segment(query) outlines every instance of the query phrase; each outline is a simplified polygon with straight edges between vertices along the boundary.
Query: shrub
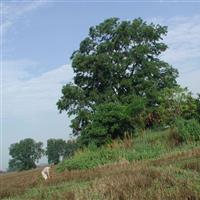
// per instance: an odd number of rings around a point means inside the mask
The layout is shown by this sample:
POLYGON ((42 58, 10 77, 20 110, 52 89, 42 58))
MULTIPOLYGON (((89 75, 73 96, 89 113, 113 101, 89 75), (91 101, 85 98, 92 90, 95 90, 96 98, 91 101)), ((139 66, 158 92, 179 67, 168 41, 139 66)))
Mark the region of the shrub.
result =
POLYGON ((96 144, 98 147, 106 144, 110 142, 114 139, 120 139, 124 138, 124 133, 126 132, 131 133, 135 133, 137 129, 143 129, 144 127, 145 103, 145 99, 140 97, 134 96, 125 98, 123 103, 117 101, 113 102, 103 103, 95 106, 95 110, 90 116, 90 122, 84 128, 79 138, 80 144, 88 146, 91 142, 96 144))
POLYGON ((175 122, 171 132, 174 139, 181 143, 183 142, 187 142, 198 141, 200 140, 200 125, 197 120, 193 119, 189 120, 181 119, 183 118, 178 118, 175 122))

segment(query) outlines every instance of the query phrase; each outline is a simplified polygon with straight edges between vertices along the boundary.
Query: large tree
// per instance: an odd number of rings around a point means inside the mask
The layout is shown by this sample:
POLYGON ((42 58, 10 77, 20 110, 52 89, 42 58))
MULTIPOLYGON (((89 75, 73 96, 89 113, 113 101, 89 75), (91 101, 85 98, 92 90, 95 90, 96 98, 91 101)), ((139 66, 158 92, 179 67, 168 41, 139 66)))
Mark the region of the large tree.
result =
POLYGON ((36 142, 32 139, 31 138, 27 138, 27 139, 22 140, 18 143, 11 144, 10 148, 9 149, 9 153, 12 158, 12 159, 9 160, 9 169, 10 171, 21 170, 26 170, 34 168, 36 168, 36 162, 40 159, 44 152, 44 151, 42 148, 43 145, 42 142, 36 142))
POLYGON ((167 45, 162 42, 163 36, 167 35, 167 27, 153 24, 149 24, 139 18, 132 21, 121 21, 117 18, 110 18, 96 26, 89 29, 89 35, 80 44, 79 49, 74 52, 71 57, 72 61, 72 67, 75 74, 73 83, 69 83, 64 86, 62 90, 62 96, 57 104, 60 111, 66 110, 69 116, 75 116, 71 125, 74 135, 80 135, 91 125, 93 116, 97 109, 98 105, 112 102, 125 103, 130 104, 136 96, 146 99, 146 105, 151 108, 157 106, 159 102, 157 98, 160 91, 166 88, 174 88, 177 84, 176 79, 178 75, 177 70, 159 58, 160 54, 167 49, 167 45))

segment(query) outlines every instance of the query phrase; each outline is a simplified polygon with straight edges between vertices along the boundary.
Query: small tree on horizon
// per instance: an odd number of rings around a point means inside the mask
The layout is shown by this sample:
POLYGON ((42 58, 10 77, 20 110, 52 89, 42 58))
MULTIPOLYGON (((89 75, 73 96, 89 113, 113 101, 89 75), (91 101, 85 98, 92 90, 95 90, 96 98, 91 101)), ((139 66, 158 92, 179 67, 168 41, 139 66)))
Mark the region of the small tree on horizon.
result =
POLYGON ((46 154, 48 159, 48 163, 51 164, 51 163, 58 164, 61 160, 63 158, 70 158, 74 153, 78 147, 77 142, 74 140, 69 140, 66 142, 65 140, 61 139, 56 139, 50 138, 52 139, 48 139, 47 142, 46 154))
POLYGON ((48 163, 50 164, 52 163, 54 164, 58 164, 60 161, 61 157, 65 156, 64 155, 66 142, 62 139, 54 139, 52 138, 47 140, 47 145, 46 154, 48 159, 48 163))
POLYGON ((36 168, 36 164, 44 153, 44 150, 42 149, 43 143, 41 142, 36 142, 32 139, 31 138, 27 138, 27 139, 22 140, 18 143, 11 144, 9 149, 9 153, 12 158, 12 159, 9 160, 9 171, 14 171, 19 170, 19 171, 23 170, 27 170, 31 169, 36 168))

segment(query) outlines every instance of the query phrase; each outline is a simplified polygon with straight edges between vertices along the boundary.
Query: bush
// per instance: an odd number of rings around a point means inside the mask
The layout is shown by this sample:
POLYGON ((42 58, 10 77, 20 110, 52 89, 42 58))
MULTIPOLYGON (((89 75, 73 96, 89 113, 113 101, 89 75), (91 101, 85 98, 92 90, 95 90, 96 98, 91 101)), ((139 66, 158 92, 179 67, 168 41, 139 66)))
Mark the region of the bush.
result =
POLYGON ((126 132, 131 133, 135 133, 136 129, 143 129, 144 127, 145 100, 144 98, 134 96, 124 98, 124 103, 114 101, 116 102, 103 103, 95 106, 95 110, 90 116, 90 122, 84 128, 80 135, 79 140, 80 144, 88 146, 92 141, 98 147, 110 142, 114 139, 120 139, 124 138, 124 133, 126 132))
POLYGON ((189 120, 181 119, 183 118, 178 118, 175 122, 172 130, 172 134, 175 140, 176 139, 178 142, 183 143, 181 142, 186 142, 199 141, 200 139, 200 125, 197 120, 193 119, 189 120))

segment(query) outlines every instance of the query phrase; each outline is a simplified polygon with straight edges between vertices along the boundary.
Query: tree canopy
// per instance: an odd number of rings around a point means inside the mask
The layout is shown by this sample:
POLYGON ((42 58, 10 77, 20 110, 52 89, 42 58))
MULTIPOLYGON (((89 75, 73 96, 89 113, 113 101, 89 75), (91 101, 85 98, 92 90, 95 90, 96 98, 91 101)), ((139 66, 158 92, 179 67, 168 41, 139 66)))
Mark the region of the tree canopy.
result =
POLYGON ((59 111, 67 111, 68 115, 74 117, 71 123, 74 135, 77 135, 86 138, 94 134, 93 127, 100 128, 99 133, 99 137, 107 128, 107 134, 112 137, 117 137, 116 133, 121 136, 122 131, 133 129, 137 126, 137 122, 133 120, 134 116, 137 112, 127 114, 127 110, 131 108, 131 103, 136 99, 141 98, 145 105, 142 112, 152 111, 159 106, 159 93, 164 89, 177 87, 176 79, 178 75, 178 71, 160 58, 161 53, 167 49, 167 45, 162 42, 163 37, 167 34, 167 27, 151 23, 149 24, 140 18, 129 21, 121 21, 117 18, 110 18, 96 26, 90 28, 88 36, 81 42, 78 50, 74 51, 71 57, 72 61, 72 67, 75 74, 73 83, 69 83, 64 86, 62 90, 62 95, 57 104, 59 111), (108 120, 105 126, 99 121, 100 114, 108 109, 106 119, 108 120), (121 129, 120 122, 127 125, 125 129, 121 129), (116 118, 116 124, 112 115, 112 111, 116 118), (118 126, 119 130, 113 127, 118 126))
POLYGON ((66 142, 65 140, 61 139, 54 139, 52 138, 47 140, 47 145, 46 154, 48 158, 48 162, 49 164, 53 163, 54 164, 58 164, 61 160, 63 158, 67 158, 71 157, 74 153, 74 152, 77 148, 77 143, 74 141, 69 140, 66 142))
POLYGON ((36 166, 35 162, 36 162, 40 159, 44 152, 44 151, 42 148, 43 145, 42 142, 36 142, 32 139, 31 138, 27 138, 27 139, 22 140, 18 143, 11 144, 10 148, 9 149, 9 153, 12 158, 12 159, 9 160, 9 170, 11 171, 20 170, 26 170, 34 168, 36 168, 36 166))
POLYGON ((65 149, 65 144, 66 144, 64 140, 60 139, 48 139, 47 142, 47 147, 46 154, 48 158, 48 163, 51 164, 51 163, 58 164, 60 160, 60 158, 64 155, 65 149))

